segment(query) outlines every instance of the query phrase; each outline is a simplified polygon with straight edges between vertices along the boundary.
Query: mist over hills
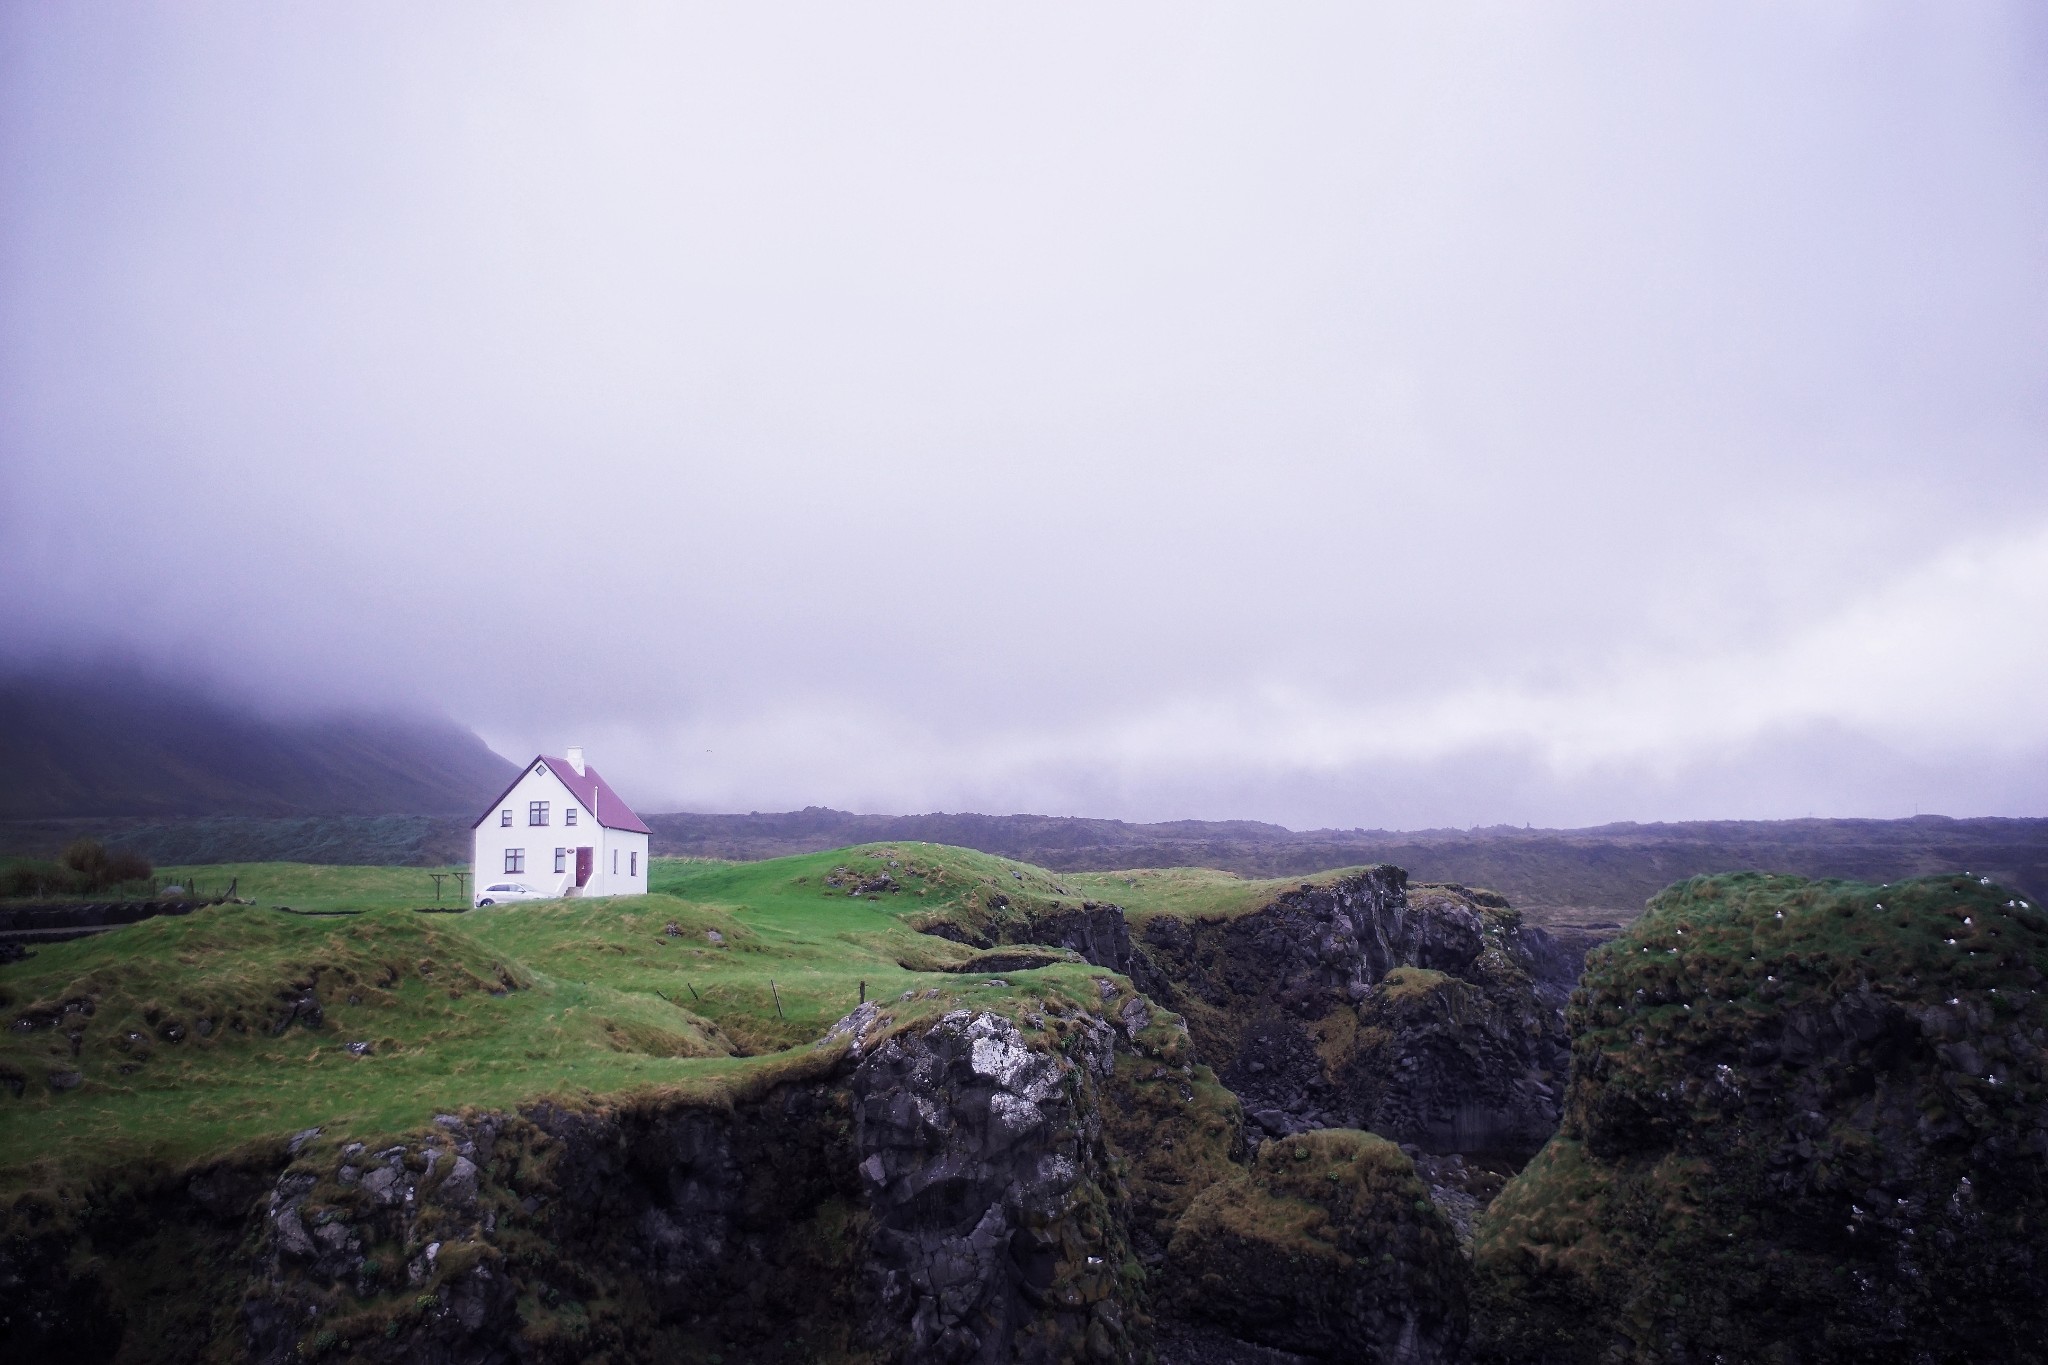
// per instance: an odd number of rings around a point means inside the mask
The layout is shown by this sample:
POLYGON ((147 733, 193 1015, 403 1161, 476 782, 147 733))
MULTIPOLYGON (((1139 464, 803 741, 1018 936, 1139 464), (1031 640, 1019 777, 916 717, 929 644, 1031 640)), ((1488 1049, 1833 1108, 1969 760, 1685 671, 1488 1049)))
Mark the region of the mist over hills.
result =
POLYGON ((0 818, 391 815, 470 815, 510 781, 517 770, 467 729, 449 720, 416 715, 370 714, 289 717, 264 715, 210 690, 124 666, 50 665, 0 676, 0 818))
MULTIPOLYGON (((47 856, 81 833, 110 839, 161 864, 273 861, 429 866, 467 861, 470 820, 514 774, 515 767, 454 721, 390 715, 267 717, 205 688, 121 668, 46 668, 0 677, 0 853, 47 856)), ((1551 922, 1627 920, 1659 889, 1697 873, 1755 870, 1884 882, 1933 873, 1972 869, 2048 900, 2048 819, 1819 819, 1606 825, 1579 829, 1296 830, 1255 820, 1157 822, 1023 814, 864 815, 814 805, 794 812, 647 813, 655 855, 755 860, 887 839, 950 844, 1065 871, 1197 865, 1268 878, 1384 861, 1419 879, 1488 887, 1551 922)))

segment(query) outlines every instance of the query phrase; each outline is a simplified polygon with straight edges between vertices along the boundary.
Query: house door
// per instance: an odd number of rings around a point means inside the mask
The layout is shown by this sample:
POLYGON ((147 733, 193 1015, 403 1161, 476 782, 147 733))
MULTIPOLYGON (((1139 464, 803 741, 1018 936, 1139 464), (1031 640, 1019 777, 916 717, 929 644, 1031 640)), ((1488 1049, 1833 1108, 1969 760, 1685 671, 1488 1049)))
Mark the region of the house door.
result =
POLYGON ((576 885, 581 888, 587 884, 592 873, 594 852, 593 847, 585 846, 576 848, 576 885))

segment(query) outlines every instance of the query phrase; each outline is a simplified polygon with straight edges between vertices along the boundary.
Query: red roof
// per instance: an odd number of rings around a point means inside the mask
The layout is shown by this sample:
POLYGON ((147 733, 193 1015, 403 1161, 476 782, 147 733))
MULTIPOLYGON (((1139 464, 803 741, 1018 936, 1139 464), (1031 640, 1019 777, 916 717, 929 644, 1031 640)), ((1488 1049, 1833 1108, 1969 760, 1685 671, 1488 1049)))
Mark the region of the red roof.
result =
MULTIPOLYGON (((602 827, 652 835, 651 831, 604 780, 594 767, 587 764, 581 776, 565 758, 539 754, 535 761, 545 763, 559 780, 565 784, 583 807, 591 812, 602 827)), ((479 820, 479 824, 491 817, 499 803, 513 789, 509 786, 479 820)), ((521 774, 521 778, 533 767, 530 761, 521 774)))
POLYGON ((541 754, 541 758, 604 827, 651 834, 650 830, 605 781, 595 768, 587 764, 581 776, 565 758, 541 754))

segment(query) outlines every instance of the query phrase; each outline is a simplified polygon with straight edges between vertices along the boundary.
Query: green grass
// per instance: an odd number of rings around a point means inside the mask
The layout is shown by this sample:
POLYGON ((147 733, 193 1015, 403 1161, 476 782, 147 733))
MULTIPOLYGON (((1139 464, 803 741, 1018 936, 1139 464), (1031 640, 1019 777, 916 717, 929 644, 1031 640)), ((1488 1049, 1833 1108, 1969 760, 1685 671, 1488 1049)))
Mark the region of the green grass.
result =
POLYGON ((1896 999, 1937 1002, 1966 996, 2038 1026, 2048 1024, 2048 1005, 2030 984, 2032 972, 2048 964, 2048 917, 2008 889, 1967 874, 1918 878, 1882 886, 1750 873, 1691 878, 1659 893, 1633 927, 1589 957, 1587 987, 1573 1009, 1579 1048, 1600 1047, 1631 1060, 1641 1052, 1634 1030, 1693 1038, 1712 1030, 1744 1030, 1758 1014, 1825 1003, 1862 986, 1896 999))
POLYGON ((992 977, 943 970, 969 962, 975 950, 917 930, 941 916, 998 918, 1095 897, 1087 881, 960 849, 902 843, 744 864, 656 859, 647 897, 531 902, 447 915, 417 913, 432 901, 430 881, 417 869, 244 864, 165 869, 208 885, 233 879, 254 906, 227 904, 48 946, 0 971, 0 1080, 20 1083, 22 1099, 0 1092, 0 1192, 120 1166, 176 1166, 213 1153, 318 1125, 330 1141, 409 1132, 449 1109, 666 1089, 714 1092, 796 1060, 866 993, 904 1022, 965 1003, 1015 1012, 1050 995, 1094 1005, 1100 968, 1068 962, 992 977), (309 988, 322 1003, 322 1025, 278 1024, 309 988), (78 1073, 77 1088, 53 1090, 51 1073, 78 1073), (361 914, 285 914, 274 907, 361 914))
MULTIPOLYGON (((298 910, 399 909, 431 907, 437 904, 431 872, 467 871, 463 868, 362 867, 303 863, 259 862, 204 865, 173 865, 157 870, 157 880, 165 884, 180 883, 209 893, 224 892, 232 883, 238 898, 251 900, 264 907, 283 906, 298 910)), ((439 904, 452 909, 463 909, 468 900, 451 876, 443 880, 439 904)))
POLYGON ((1221 919, 1249 913, 1268 904, 1279 895, 1306 885, 1326 883, 1363 869, 1354 867, 1320 872, 1310 876, 1294 876, 1253 880, 1230 872, 1194 867, 1054 874, 1067 889, 1088 899, 1122 905, 1135 923, 1159 912, 1194 918, 1221 919))

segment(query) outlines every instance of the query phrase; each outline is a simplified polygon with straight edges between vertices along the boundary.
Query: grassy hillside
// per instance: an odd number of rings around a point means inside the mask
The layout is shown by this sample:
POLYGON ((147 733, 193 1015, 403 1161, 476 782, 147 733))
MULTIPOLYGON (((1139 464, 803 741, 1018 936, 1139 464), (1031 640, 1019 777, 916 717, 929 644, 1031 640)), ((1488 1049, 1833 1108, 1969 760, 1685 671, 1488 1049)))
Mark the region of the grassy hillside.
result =
MULTIPOLYGON (((1092 1000, 1101 969, 1068 961, 997 976, 958 972, 975 950, 916 930, 937 916, 1002 915, 1082 902, 1100 879, 1068 877, 970 851, 923 845, 883 845, 749 864, 657 860, 648 897, 525 903, 456 915, 418 914, 427 880, 418 870, 269 865, 173 869, 213 884, 235 876, 256 906, 225 905, 43 948, 0 972, 0 1005, 13 1025, 0 1040, 0 1104, 0 1189, 75 1177, 84 1169, 178 1164, 234 1145, 317 1126, 363 1138, 415 1129, 452 1106, 510 1106, 526 1099, 730 1085, 790 1061, 868 993, 906 1018, 967 1002, 1009 1008, 1050 994, 1092 1000)), ((1156 913, 1184 883, 1192 906, 1216 910, 1258 894, 1233 878, 1132 873, 1156 913)))

